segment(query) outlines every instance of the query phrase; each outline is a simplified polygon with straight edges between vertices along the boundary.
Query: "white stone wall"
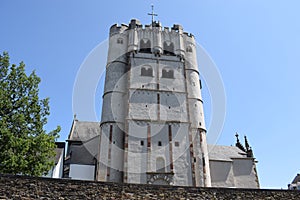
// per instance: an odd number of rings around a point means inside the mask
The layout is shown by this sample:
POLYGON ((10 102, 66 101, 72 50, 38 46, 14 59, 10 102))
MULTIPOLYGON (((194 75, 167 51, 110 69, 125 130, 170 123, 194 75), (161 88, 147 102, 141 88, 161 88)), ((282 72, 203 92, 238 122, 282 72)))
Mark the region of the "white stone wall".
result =
POLYGON ((148 165, 149 167, 148 172, 157 172, 161 169, 157 169, 157 161, 158 157, 163 159, 165 164, 165 168, 164 172, 170 172, 170 169, 168 165, 170 162, 169 144, 168 131, 168 125, 163 123, 151 123, 151 150, 149 158, 151 159, 148 161, 150 165, 148 165), (161 143, 161 146, 159 146, 159 143, 161 143))
POLYGON ((177 92, 186 92, 185 87, 184 68, 183 63, 178 60, 180 59, 176 57, 175 56, 176 60, 174 58, 172 59, 168 58, 171 56, 162 56, 162 58, 159 62, 159 68, 160 66, 159 75, 160 90, 163 90, 177 92), (162 71, 164 68, 168 68, 174 70, 174 77, 173 79, 165 78, 162 77, 162 71))
POLYGON ((257 188, 259 187, 258 185, 257 178, 255 170, 255 166, 252 158, 248 158, 250 159, 233 159, 233 172, 235 180, 235 183, 236 187, 243 188, 253 188, 253 186, 257 186, 257 188))
POLYGON ((196 186, 202 186, 204 185, 204 181, 203 164, 203 153, 201 149, 200 140, 200 135, 198 130, 196 129, 192 129, 191 132, 193 140, 193 147, 194 157, 196 158, 196 162, 194 162, 195 168, 196 186))
POLYGON ((210 161, 210 166, 211 176, 212 186, 215 187, 235 187, 235 182, 232 167, 232 162, 230 161, 210 161))
POLYGON ((189 146, 190 146, 189 141, 189 137, 187 133, 189 132, 189 125, 186 123, 181 123, 180 125, 175 123, 172 127, 173 152, 174 174, 174 185, 181 185, 183 186, 192 185, 192 177, 191 162, 189 146), (179 146, 175 147, 175 142, 179 142, 179 146))
POLYGON ((58 161, 56 165, 54 166, 52 174, 52 178, 62 178, 63 174, 63 166, 64 152, 62 152, 58 161))
POLYGON ((138 121, 134 121, 130 120, 128 123, 128 134, 129 132, 128 141, 128 182, 131 183, 142 183, 146 184, 147 180, 146 179, 146 172, 148 171, 147 150, 147 123, 138 121), (143 145, 141 145, 141 141, 143 141, 143 145))
POLYGON ((157 87, 157 76, 156 78, 157 72, 157 66, 155 61, 151 60, 144 60, 136 59, 135 62, 136 65, 131 67, 130 74, 130 88, 135 89, 144 89, 155 90, 157 87), (142 68, 150 68, 150 66, 153 72, 153 76, 141 76, 141 72, 142 68), (138 62, 140 61, 145 61, 143 62, 138 62))
POLYGON ((249 158, 249 159, 245 158, 235 159, 233 157, 232 161, 210 160, 209 165, 210 163, 210 167, 212 186, 215 187, 227 187, 250 188, 259 188, 257 177, 255 170, 255 166, 253 162, 253 159, 249 158))
POLYGON ((110 32, 109 45, 107 61, 107 65, 108 65, 112 62, 118 60, 119 57, 125 54, 126 54, 128 46, 128 35, 127 26, 122 25, 118 30, 119 31, 114 32, 115 29, 117 29, 115 24, 113 27, 112 25, 110 32), (122 42, 118 42, 121 38, 122 42))
POLYGON ((122 182, 123 167, 124 161, 124 131, 123 133, 124 128, 122 124, 114 124, 113 127, 112 133, 112 137, 110 151, 110 169, 109 167, 110 172, 109 181, 114 182, 122 182))
POLYGON ((182 93, 165 92, 161 92, 160 95, 160 119, 168 121, 173 121, 188 122, 187 110, 186 103, 186 94, 182 93))
POLYGON ((110 125, 112 124, 107 123, 106 124, 102 124, 101 128, 100 141, 100 151, 98 157, 99 162, 97 180, 100 181, 107 181, 107 175, 108 163, 108 159, 109 145, 110 147, 109 141, 109 137, 110 125))

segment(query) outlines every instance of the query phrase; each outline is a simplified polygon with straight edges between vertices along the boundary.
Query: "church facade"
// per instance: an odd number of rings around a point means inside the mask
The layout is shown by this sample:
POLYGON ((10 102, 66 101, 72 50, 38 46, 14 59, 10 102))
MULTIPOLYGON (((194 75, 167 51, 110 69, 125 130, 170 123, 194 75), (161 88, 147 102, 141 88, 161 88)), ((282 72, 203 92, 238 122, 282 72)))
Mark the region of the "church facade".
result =
POLYGON ((101 122, 85 122, 74 119, 68 140, 67 156, 65 162, 65 171, 64 176, 70 178, 113 182, 206 187, 236 187, 259 188, 258 177, 252 151, 247 142, 245 148, 238 140, 236 146, 211 146, 206 143, 206 131, 201 90, 201 82, 197 63, 195 38, 192 34, 185 33, 180 25, 175 25, 171 28, 163 27, 157 22, 144 26, 137 20, 133 19, 129 24, 114 25, 110 28, 109 39, 109 45, 103 99, 101 122))

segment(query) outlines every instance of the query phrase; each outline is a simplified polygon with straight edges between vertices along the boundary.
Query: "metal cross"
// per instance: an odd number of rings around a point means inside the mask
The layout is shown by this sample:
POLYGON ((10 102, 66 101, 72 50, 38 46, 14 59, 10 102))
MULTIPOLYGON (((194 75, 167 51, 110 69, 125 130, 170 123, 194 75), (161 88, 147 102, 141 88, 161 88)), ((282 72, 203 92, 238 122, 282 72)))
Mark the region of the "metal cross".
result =
POLYGON ((158 15, 154 13, 154 7, 155 6, 151 5, 152 9, 152 13, 149 13, 147 14, 152 16, 152 24, 154 21, 154 16, 158 16, 158 15))

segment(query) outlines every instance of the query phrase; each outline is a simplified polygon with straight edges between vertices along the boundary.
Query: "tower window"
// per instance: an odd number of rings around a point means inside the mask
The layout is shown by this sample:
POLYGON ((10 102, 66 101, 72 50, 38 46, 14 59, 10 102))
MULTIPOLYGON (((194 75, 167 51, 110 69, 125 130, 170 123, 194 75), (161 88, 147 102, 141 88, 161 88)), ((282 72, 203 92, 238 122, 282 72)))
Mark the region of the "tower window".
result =
POLYGON ((172 42, 166 43, 168 42, 164 42, 163 47, 163 51, 165 55, 175 55, 174 52, 174 44, 172 42))
POLYGON ((177 141, 175 141, 175 147, 179 147, 179 142, 177 141))
POLYGON ((144 146, 144 141, 142 139, 140 142, 141 147, 142 146, 144 146))
POLYGON ((193 51, 191 46, 189 46, 186 48, 186 52, 191 53, 193 51))
POLYGON ((146 39, 147 40, 143 39, 140 41, 140 52, 143 53, 151 53, 151 44, 150 40, 146 39))
POLYGON ((166 68, 165 67, 162 71, 162 78, 174 78, 174 70, 166 68))
POLYGON ((141 76, 147 76, 152 77, 153 75, 153 71, 151 67, 149 66, 145 66, 147 67, 142 67, 141 70, 141 76))
POLYGON ((118 44, 123 44, 123 39, 122 38, 118 38, 117 41, 118 44))
POLYGON ((162 146, 162 142, 160 141, 158 141, 158 146, 162 146))

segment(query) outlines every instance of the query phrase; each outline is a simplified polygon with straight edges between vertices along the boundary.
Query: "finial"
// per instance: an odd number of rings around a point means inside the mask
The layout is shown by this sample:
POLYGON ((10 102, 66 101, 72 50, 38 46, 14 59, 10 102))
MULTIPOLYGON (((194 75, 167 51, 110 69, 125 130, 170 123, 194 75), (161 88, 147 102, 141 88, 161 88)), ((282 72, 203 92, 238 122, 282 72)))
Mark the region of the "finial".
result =
POLYGON ((74 120, 76 120, 76 116, 77 116, 75 112, 74 116, 74 120))
POLYGON ((246 136, 244 136, 245 140, 245 145, 246 149, 247 157, 249 157, 253 158, 254 157, 252 148, 251 148, 249 144, 246 136))
POLYGON ((244 136, 245 140, 245 146, 247 151, 250 150, 250 147, 246 136, 244 136))
POLYGON ((154 21, 154 16, 158 16, 158 15, 154 13, 154 6, 152 3, 151 7, 152 9, 152 13, 149 13, 147 14, 152 16, 152 25, 154 21))
POLYGON ((237 144, 239 141, 239 136, 237 132, 236 133, 235 135, 237 139, 237 144))
POLYGON ((238 137, 239 137, 238 133, 235 134, 237 135, 235 135, 237 139, 236 146, 237 147, 243 151, 246 152, 246 150, 242 144, 240 142, 238 137))

